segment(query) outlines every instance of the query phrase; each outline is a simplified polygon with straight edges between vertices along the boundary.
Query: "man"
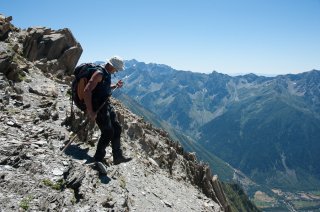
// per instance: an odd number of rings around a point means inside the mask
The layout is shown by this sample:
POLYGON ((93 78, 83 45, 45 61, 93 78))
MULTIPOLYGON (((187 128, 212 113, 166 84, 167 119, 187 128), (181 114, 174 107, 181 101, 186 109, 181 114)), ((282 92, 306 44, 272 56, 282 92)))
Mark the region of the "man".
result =
POLYGON ((115 85, 111 84, 111 75, 119 71, 123 70, 124 64, 122 59, 116 56, 108 60, 104 67, 100 66, 97 68, 88 82, 84 90, 84 100, 86 107, 86 112, 88 116, 91 120, 96 122, 99 127, 101 134, 94 157, 95 161, 96 161, 100 167, 106 153, 106 148, 111 140, 112 145, 113 159, 113 163, 116 165, 120 163, 127 162, 132 159, 124 157, 121 149, 120 138, 122 128, 119 122, 118 122, 116 114, 113 108, 109 99, 112 93, 112 89, 119 88, 123 87, 123 83, 120 79, 115 85))

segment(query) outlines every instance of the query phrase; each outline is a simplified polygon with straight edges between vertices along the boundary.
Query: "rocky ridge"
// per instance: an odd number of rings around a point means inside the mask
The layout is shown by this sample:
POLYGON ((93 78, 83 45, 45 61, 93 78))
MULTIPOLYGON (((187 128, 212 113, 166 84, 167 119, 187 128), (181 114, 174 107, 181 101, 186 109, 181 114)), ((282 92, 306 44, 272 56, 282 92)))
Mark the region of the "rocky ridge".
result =
POLYGON ((217 176, 213 176, 207 164, 198 162, 194 154, 185 152, 179 144, 172 141, 166 132, 156 128, 128 110, 119 102, 113 99, 123 130, 121 141, 125 153, 133 157, 133 160, 126 164, 112 165, 111 149, 109 146, 106 158, 109 165, 107 175, 101 175, 98 171, 86 164, 92 157, 95 150, 94 143, 100 135, 94 126, 89 126, 84 130, 80 131, 79 139, 70 146, 65 153, 61 152, 62 147, 73 137, 73 133, 84 117, 79 111, 75 111, 76 116, 70 116, 70 73, 80 56, 82 49, 73 37, 69 30, 60 30, 56 31, 45 28, 30 28, 26 30, 17 29, 9 23, 12 19, 0 16, 0 40, 0 105, 1 109, 0 118, 0 211, 34 210, 81 211, 232 211, 223 191, 217 176))

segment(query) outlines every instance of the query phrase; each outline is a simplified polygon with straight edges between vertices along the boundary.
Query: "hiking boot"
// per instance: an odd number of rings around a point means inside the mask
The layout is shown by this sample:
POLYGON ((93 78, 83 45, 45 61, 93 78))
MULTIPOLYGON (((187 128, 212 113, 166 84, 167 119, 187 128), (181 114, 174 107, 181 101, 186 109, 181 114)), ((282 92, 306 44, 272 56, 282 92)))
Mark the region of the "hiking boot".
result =
POLYGON ((117 157, 114 157, 113 162, 114 165, 117 165, 121 163, 125 163, 130 161, 133 159, 129 157, 128 158, 123 156, 124 155, 121 155, 117 157))
POLYGON ((97 161, 98 162, 95 162, 96 167, 100 173, 105 174, 107 174, 107 169, 105 165, 101 162, 97 161))

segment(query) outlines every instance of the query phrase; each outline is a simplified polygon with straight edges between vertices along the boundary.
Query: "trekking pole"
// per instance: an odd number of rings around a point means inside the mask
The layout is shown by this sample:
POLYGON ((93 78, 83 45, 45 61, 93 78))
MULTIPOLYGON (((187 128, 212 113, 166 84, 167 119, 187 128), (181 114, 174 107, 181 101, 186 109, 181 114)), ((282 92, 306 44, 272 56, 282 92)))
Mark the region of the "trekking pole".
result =
MULTIPOLYGON (((84 128, 89 122, 89 118, 85 118, 87 119, 85 120, 80 124, 78 129, 76 133, 65 146, 62 150, 62 154, 65 151, 76 138, 77 137, 79 132, 84 129, 84 128)), ((98 109, 96 113, 98 113, 106 103, 109 100, 107 99, 98 109)))
MULTIPOLYGON (((85 126, 89 123, 89 119, 87 117, 85 121, 84 121, 80 124, 78 129, 76 133, 65 146, 62 150, 61 152, 63 153, 70 145, 76 138, 78 136, 78 132, 79 132, 84 129, 85 126)), ((108 101, 109 99, 108 97, 98 109, 96 113, 98 114, 98 113, 108 101)), ((113 91, 117 89, 118 87, 117 85, 113 90, 113 91)))
POLYGON ((89 120, 87 117, 86 120, 85 120, 80 124, 78 129, 76 133, 65 146, 62 150, 61 152, 64 153, 62 152, 66 152, 65 151, 76 138, 78 134, 81 130, 83 130, 84 127, 88 124, 89 120))

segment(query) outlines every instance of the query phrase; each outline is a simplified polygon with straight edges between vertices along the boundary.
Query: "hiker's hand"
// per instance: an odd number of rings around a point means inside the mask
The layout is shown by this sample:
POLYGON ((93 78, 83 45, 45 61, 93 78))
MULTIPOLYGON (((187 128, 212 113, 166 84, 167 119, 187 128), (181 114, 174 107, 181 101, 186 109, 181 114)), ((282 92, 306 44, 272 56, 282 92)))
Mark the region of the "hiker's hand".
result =
POLYGON ((119 89, 120 88, 123 86, 123 81, 121 80, 119 80, 116 85, 119 89))
POLYGON ((87 115, 91 122, 92 120, 94 122, 96 120, 97 114, 95 112, 91 111, 92 112, 87 111, 87 115))

